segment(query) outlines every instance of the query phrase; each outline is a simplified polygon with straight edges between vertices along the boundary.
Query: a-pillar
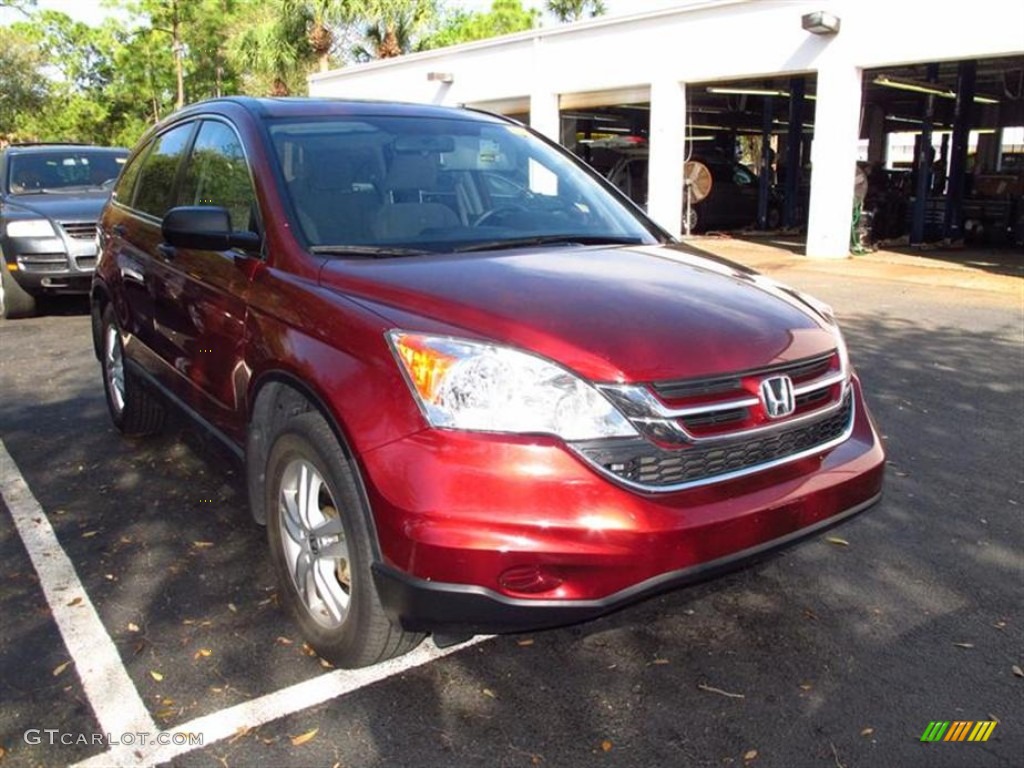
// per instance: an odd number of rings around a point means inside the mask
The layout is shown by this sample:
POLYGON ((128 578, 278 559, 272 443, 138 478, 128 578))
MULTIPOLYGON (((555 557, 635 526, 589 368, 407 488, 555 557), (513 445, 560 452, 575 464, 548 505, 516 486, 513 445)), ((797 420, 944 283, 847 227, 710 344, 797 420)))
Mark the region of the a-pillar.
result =
POLYGON ((648 214, 660 225, 677 237, 681 232, 684 176, 684 139, 686 119, 686 102, 685 85, 677 81, 666 80, 653 82, 651 88, 648 182, 648 214))
POLYGON ((844 258, 849 256, 862 93, 862 69, 836 61, 818 71, 814 136, 811 153, 812 169, 806 254, 811 257, 844 258))

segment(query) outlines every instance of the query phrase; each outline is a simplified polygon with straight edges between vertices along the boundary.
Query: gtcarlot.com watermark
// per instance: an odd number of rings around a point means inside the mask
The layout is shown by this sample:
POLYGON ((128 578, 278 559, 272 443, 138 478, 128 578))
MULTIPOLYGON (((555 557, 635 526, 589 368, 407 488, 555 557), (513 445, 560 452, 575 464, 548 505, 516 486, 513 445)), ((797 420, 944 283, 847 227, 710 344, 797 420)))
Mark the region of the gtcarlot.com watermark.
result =
POLYGON ((85 733, 65 731, 58 729, 27 729, 23 735, 24 742, 29 745, 67 746, 80 745, 107 747, 122 746, 137 746, 142 747, 154 745, 163 746, 204 746, 204 737, 203 733, 181 732, 127 732, 118 734, 104 733, 85 733))

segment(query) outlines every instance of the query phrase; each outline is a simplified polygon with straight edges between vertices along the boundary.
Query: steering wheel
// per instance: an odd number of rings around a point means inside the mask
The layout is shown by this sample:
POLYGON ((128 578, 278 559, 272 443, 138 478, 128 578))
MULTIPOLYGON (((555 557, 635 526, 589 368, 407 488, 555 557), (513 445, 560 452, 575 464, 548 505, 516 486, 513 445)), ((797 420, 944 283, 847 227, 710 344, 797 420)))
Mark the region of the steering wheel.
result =
POLYGON ((515 203, 508 203, 496 207, 480 215, 472 226, 477 227, 484 225, 488 220, 511 213, 527 213, 528 209, 523 205, 515 203))

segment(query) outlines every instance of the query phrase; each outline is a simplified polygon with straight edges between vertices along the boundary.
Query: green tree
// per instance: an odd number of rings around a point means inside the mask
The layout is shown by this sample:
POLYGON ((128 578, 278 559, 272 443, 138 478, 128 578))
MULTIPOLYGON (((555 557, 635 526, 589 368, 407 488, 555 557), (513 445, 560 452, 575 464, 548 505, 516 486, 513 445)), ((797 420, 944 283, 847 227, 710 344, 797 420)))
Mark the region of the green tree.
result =
POLYGON ((276 96, 288 96, 300 84, 316 54, 309 40, 309 18, 301 4, 285 0, 276 0, 268 11, 254 6, 230 39, 228 46, 229 55, 247 75, 245 81, 248 89, 276 96))
POLYGON ((576 22, 582 20, 585 16, 595 17, 606 13, 606 8, 602 0, 547 0, 546 8, 562 22, 576 22))
POLYGON ((444 13, 436 25, 436 29, 424 38, 420 45, 422 49, 440 48, 527 30, 537 26, 540 19, 540 12, 533 8, 527 9, 523 7, 521 0, 493 0, 490 12, 468 12, 458 9, 444 13))
POLYGON ((363 23, 363 42, 353 50, 353 56, 360 61, 398 57, 417 48, 417 36, 438 14, 438 3, 433 0, 365 0, 359 16, 363 23))
POLYGON ((42 108, 47 98, 47 82, 40 72, 43 65, 42 54, 29 37, 18 31, 0 26, 0 141, 16 132, 18 115, 36 112, 42 108))

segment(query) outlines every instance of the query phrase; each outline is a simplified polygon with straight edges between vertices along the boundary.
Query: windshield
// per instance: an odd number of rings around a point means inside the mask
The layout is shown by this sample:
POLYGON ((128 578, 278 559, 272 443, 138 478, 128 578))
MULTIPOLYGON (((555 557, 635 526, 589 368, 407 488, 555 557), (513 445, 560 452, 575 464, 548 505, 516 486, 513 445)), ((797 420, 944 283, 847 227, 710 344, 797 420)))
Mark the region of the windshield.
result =
POLYGON ((573 160, 516 125, 472 120, 417 117, 350 116, 315 120, 273 122, 270 132, 296 222, 310 245, 319 252, 358 253, 352 246, 404 249, 402 256, 417 251, 479 250, 545 243, 654 243, 661 236, 602 187, 573 160))
POLYGON ((8 188, 11 194, 31 194, 80 191, 87 189, 104 189, 112 186, 127 158, 127 151, 54 150, 17 153, 9 157, 8 188))

